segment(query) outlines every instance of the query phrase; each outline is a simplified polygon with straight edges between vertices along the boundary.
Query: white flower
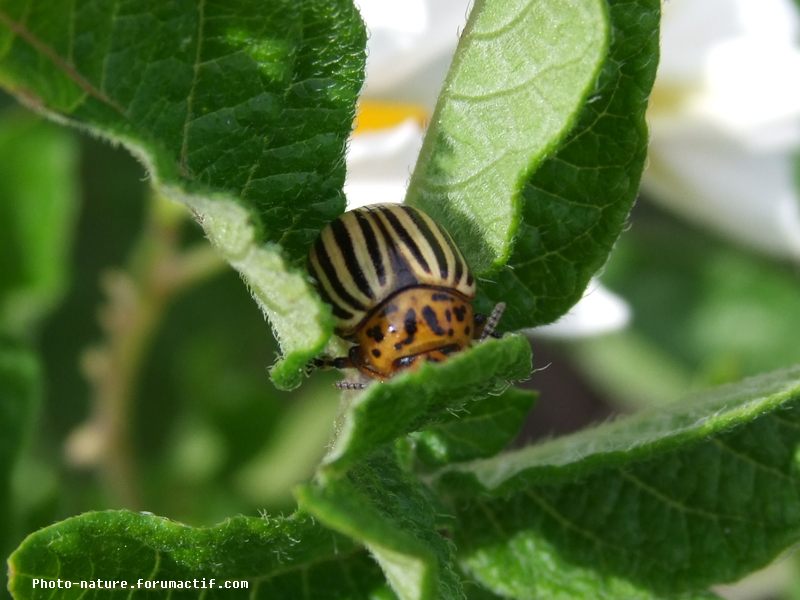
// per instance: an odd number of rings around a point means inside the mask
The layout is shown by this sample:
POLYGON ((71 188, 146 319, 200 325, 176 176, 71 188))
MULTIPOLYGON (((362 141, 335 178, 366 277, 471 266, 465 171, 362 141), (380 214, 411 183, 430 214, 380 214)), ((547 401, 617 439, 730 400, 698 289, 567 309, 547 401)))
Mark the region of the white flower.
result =
MULTIPOLYGON (((401 3, 378 0, 356 0, 369 31, 366 84, 361 100, 356 132, 351 138, 347 161, 348 170, 345 188, 349 208, 380 202, 402 202, 423 139, 425 122, 431 114, 470 7, 470 0, 411 0, 401 3)), ((534 334, 549 337, 577 337, 600 334, 624 327, 629 319, 629 310, 624 301, 593 281, 581 301, 556 323, 530 331, 534 334)))
POLYGON ((421 146, 424 131, 422 125, 413 118, 408 118, 395 125, 358 132, 351 139, 347 159, 347 174, 344 189, 349 209, 379 202, 402 202, 405 196, 407 184, 421 146))
POLYGON ((410 176, 422 143, 425 122, 432 112, 469 9, 470 0, 408 0, 402 3, 383 0, 356 0, 367 27, 369 35, 365 86, 361 100, 356 134, 351 139, 347 162, 348 171, 345 188, 349 208, 380 202, 402 202, 410 176))
POLYGON ((576 338, 607 334, 625 328, 631 319, 631 312, 627 303, 620 297, 601 285, 597 279, 592 279, 589 284, 581 300, 559 319, 553 323, 535 328, 527 331, 533 336, 551 339, 576 338))
POLYGON ((793 172, 796 152, 800 145, 800 57, 797 7, 789 0, 671 0, 664 4, 662 26, 662 56, 648 114, 651 131, 649 165, 642 180, 646 194, 667 208, 752 247, 777 256, 800 259, 800 204, 793 172))

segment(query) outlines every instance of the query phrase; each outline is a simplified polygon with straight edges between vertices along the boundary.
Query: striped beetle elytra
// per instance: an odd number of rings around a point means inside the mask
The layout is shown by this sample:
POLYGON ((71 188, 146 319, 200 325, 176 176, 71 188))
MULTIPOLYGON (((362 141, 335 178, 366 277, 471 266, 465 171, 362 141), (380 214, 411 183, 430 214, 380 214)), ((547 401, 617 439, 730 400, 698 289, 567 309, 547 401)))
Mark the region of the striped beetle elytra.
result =
MULTIPOLYGON (((385 381, 398 372, 426 362, 439 362, 469 346, 472 342, 492 335, 505 305, 498 304, 489 319, 473 312, 472 304, 476 291, 475 279, 463 256, 447 232, 419 209, 399 204, 377 204, 351 210, 341 215, 323 229, 309 253, 308 266, 322 299, 331 305, 338 335, 354 343, 346 357, 317 359, 314 364, 321 367, 354 368, 369 378, 385 381)), ((346 382, 345 389, 355 389, 353 382, 346 382)))

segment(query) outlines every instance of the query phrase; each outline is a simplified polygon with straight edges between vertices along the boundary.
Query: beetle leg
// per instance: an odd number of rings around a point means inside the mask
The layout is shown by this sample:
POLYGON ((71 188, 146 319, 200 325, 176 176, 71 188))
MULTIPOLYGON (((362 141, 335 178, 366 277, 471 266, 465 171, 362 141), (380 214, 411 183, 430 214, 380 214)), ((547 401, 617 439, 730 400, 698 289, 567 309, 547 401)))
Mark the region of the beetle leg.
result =
MULTIPOLYGON (((357 368, 351 356, 343 357, 318 357, 309 362, 306 367, 306 373, 308 374, 316 368, 323 369, 336 368, 334 369, 357 368)), ((358 381, 340 380, 333 385, 338 389, 343 390, 360 390, 367 387, 367 383, 358 381)))
POLYGON ((337 389, 342 390, 364 390, 367 386, 366 382, 343 380, 340 380, 334 384, 337 389))
POLYGON ((328 369, 333 368, 337 369, 354 368, 351 358, 349 356, 345 357, 319 357, 312 360, 306 365, 306 373, 309 374, 315 369, 328 369))
POLYGON ((484 341, 488 336, 499 337, 495 332, 495 330, 506 308, 506 304, 502 302, 496 304, 485 324, 480 336, 479 341, 484 341))

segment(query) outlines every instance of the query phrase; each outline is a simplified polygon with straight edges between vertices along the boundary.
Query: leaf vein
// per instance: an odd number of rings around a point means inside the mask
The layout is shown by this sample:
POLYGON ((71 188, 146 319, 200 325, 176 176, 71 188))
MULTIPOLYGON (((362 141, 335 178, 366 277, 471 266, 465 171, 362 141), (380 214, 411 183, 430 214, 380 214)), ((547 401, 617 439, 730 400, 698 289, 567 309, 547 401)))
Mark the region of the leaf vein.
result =
POLYGON ((54 49, 46 44, 36 36, 21 23, 14 20, 4 11, 0 9, 0 22, 10 29, 14 34, 26 42, 39 53, 49 60, 57 67, 74 83, 88 95, 93 97, 112 108, 123 116, 127 117, 125 109, 121 105, 97 88, 77 71, 75 67, 56 53, 54 49))
POLYGON ((534 2, 528 2, 525 7, 506 23, 496 29, 477 32, 473 30, 470 35, 471 38, 475 40, 493 40, 502 36, 506 33, 510 31, 523 20, 534 4, 534 2))
POLYGON ((189 176, 190 172, 188 166, 188 131, 192 120, 194 116, 194 99, 199 77, 200 63, 202 48, 205 14, 205 0, 201 0, 198 4, 198 15, 197 40, 195 58, 193 65, 193 77, 187 100, 187 107, 185 121, 183 127, 182 138, 179 162, 179 168, 184 176, 189 176))
POLYGON ((773 413, 772 418, 786 426, 793 429, 800 430, 800 424, 789 420, 775 414, 773 413))
MULTIPOLYGON (((101 76, 99 84, 99 88, 105 92, 105 88, 107 77, 107 71, 109 59, 111 55, 110 46, 104 54, 102 63, 101 76)), ((116 22, 119 11, 120 0, 114 0, 110 21, 111 25, 111 29, 109 37, 109 40, 114 40, 114 26, 116 22)), ((70 41, 72 44, 72 37, 70 37, 70 41)), ((110 41, 108 46, 112 45, 110 41)))
POLYGON ((426 192, 444 191, 449 192, 458 190, 466 187, 484 174, 498 164, 502 163, 509 153, 509 149, 500 154, 497 158, 487 163, 462 179, 454 181, 448 181, 441 183, 434 182, 427 178, 421 182, 420 189, 426 192))
POLYGON ((739 516, 733 515, 720 515, 696 508, 688 506, 655 488, 624 469, 620 469, 620 475, 625 479, 632 483, 646 493, 659 500, 668 506, 673 508, 683 514, 693 514, 717 522, 722 518, 744 522, 746 520, 739 516))
POLYGON ((490 92, 482 93, 473 93, 450 91, 448 93, 449 98, 454 100, 466 102, 475 102, 507 97, 524 90, 531 92, 535 92, 535 95, 552 110, 555 112, 557 108, 547 98, 545 94, 535 85, 537 80, 551 72, 572 65, 580 63, 584 55, 588 54, 591 47, 588 43, 583 49, 582 53, 572 59, 557 64, 553 64, 538 70, 527 79, 514 85, 497 89, 490 92))
POLYGON ((610 548, 620 552, 624 552, 624 549, 608 542, 599 537, 592 532, 583 529, 566 517, 550 504, 532 490, 528 489, 524 493, 532 500, 548 515, 559 523, 563 528, 574 532, 594 542, 597 546, 610 548))
POLYGON ((712 438, 712 442, 720 448, 728 452, 740 460, 740 461, 748 463, 761 470, 789 482, 796 483, 796 480, 775 468, 762 463, 745 454, 738 451, 718 438, 712 438))

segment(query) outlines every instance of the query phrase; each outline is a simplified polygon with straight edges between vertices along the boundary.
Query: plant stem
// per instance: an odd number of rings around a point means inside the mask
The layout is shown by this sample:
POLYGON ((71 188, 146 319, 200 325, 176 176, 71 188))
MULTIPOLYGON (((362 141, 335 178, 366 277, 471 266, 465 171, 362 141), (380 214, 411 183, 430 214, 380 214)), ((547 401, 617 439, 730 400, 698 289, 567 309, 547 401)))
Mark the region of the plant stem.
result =
POLYGON ((74 431, 67 440, 66 451, 68 461, 76 465, 96 467, 114 503, 132 509, 140 509, 139 479, 131 428, 133 403, 143 360, 155 333, 171 301, 185 289, 221 271, 225 264, 215 251, 205 242, 185 250, 179 246, 179 231, 187 213, 179 205, 153 194, 147 224, 133 250, 127 269, 107 272, 102 277, 102 284, 108 299, 99 312, 99 320, 106 340, 84 353, 83 368, 92 389, 92 412, 87 422, 74 431))

